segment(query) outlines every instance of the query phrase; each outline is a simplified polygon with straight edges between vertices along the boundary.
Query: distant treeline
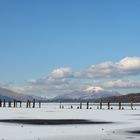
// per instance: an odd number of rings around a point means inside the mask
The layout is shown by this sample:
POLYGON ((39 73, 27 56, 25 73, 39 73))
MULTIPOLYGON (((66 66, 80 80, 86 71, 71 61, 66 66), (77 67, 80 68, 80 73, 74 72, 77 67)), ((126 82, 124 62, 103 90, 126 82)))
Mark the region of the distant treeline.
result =
MULTIPOLYGON (((109 102, 107 101, 112 102, 116 103, 121 101, 122 102, 128 103, 133 102, 137 102, 135 103, 140 102, 140 93, 132 93, 130 94, 119 96, 115 96, 104 98, 101 100, 104 102, 109 102)), ((96 102, 98 102, 102 99, 97 99, 96 102)))
POLYGON ((54 99, 50 100, 47 100, 47 102, 88 102, 86 101, 92 102, 96 102, 94 103, 99 102, 102 100, 102 102, 110 102, 115 103, 122 102, 127 103, 134 102, 138 103, 136 102, 140 102, 140 93, 132 93, 130 94, 118 96, 107 97, 98 99, 84 99, 86 100, 78 99, 60 99, 56 100, 58 99, 52 100, 54 99))

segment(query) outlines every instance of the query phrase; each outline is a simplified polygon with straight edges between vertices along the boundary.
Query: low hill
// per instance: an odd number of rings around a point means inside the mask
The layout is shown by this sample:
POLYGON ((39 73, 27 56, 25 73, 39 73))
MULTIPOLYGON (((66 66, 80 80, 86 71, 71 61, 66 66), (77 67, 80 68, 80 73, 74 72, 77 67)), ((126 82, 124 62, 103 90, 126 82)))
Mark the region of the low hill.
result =
POLYGON ((4 88, 1 88, 0 86, 0 99, 3 100, 5 99, 7 101, 13 101, 15 98, 15 100, 24 101, 36 99, 37 100, 44 100, 40 97, 34 96, 22 94, 23 93, 18 93, 8 89, 4 88))
MULTIPOLYGON (((140 102, 140 93, 130 93, 130 94, 119 96, 111 96, 113 97, 102 98, 103 103, 104 102, 109 102, 107 101, 116 103, 119 102, 123 102, 127 103, 134 102, 140 102)), ((97 99, 96 102, 99 102, 100 100, 101 99, 97 99)))

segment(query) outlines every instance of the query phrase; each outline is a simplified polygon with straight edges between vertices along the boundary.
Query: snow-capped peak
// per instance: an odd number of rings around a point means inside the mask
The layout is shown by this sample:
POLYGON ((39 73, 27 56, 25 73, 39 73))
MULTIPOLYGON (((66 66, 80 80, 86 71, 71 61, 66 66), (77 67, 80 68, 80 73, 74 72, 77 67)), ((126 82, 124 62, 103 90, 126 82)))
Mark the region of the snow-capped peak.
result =
POLYGON ((87 93, 91 93, 101 91, 105 90, 104 89, 100 87, 91 86, 89 87, 85 90, 87 93))

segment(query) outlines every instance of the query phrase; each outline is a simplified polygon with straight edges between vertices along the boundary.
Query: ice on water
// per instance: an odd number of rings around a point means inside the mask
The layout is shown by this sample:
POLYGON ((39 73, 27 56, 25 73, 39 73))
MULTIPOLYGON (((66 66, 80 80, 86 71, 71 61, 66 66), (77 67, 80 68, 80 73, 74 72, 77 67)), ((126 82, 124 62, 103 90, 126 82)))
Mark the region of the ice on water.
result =
POLYGON ((132 111, 129 105, 125 106, 123 110, 118 110, 118 106, 116 105, 113 106, 113 110, 108 110, 106 105, 103 106, 103 110, 97 110, 98 104, 90 104, 91 109, 86 110, 86 105, 87 104, 83 105, 83 109, 77 109, 78 103, 70 103, 64 104, 64 109, 59 109, 59 103, 44 103, 41 108, 34 108, 24 108, 26 107, 20 108, 0 108, 0 119, 82 119, 96 121, 115 122, 111 124, 90 124, 80 125, 76 124, 68 125, 34 125, 26 124, 10 123, 6 123, 0 122, 0 139, 9 140, 61 140, 67 140, 65 139, 72 140, 91 140, 95 139, 100 140, 108 140, 110 139, 115 140, 119 139, 123 140, 130 139, 139 140, 139 134, 128 133, 128 131, 136 130, 140 130, 140 107, 135 105, 132 111), (73 109, 70 109, 71 104, 73 107, 73 109))

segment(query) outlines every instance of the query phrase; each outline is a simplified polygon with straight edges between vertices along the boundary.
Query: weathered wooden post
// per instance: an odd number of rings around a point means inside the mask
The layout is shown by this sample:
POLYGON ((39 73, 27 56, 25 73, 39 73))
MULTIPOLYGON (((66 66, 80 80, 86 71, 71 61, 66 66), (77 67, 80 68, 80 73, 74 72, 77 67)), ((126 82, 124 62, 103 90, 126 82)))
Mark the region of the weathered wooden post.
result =
POLYGON ((8 106, 9 107, 11 107, 11 101, 9 101, 8 106))
POLYGON ((28 99, 26 103, 26 108, 28 108, 28 99))
POLYGON ((82 102, 80 102, 80 109, 82 109, 82 102))
POLYGON ((31 104, 30 99, 28 103, 29 103, 29 108, 31 108, 31 104))
POLYGON ((6 103, 5 98, 3 102, 3 107, 6 107, 6 103))
POLYGON ((20 105, 20 108, 22 108, 22 101, 19 101, 20 105))
POLYGON ((133 110, 133 102, 131 102, 131 110, 133 110))
POLYGON ((17 105, 17 101, 15 101, 16 109, 18 106, 17 105))
POLYGON ((35 108, 35 98, 33 101, 33 108, 35 108))
POLYGON ((39 108, 41 108, 41 101, 39 101, 39 108))
POLYGON ((28 100, 27 99, 26 108, 30 108, 30 101, 28 100))
POLYGON ((89 109, 89 100, 87 103, 87 109, 89 109))
POLYGON ((110 102, 108 102, 108 110, 110 110, 110 102))
POLYGON ((61 103, 61 101, 59 106, 60 110, 62 108, 61 103))
POLYGON ((119 102, 119 110, 121 110, 121 102, 119 102))
POLYGON ((16 106, 16 100, 14 100, 14 109, 16 106))
POLYGON ((2 107, 2 100, 0 100, 0 107, 2 107))
POLYGON ((102 98, 100 101, 100 109, 102 109, 102 98))

